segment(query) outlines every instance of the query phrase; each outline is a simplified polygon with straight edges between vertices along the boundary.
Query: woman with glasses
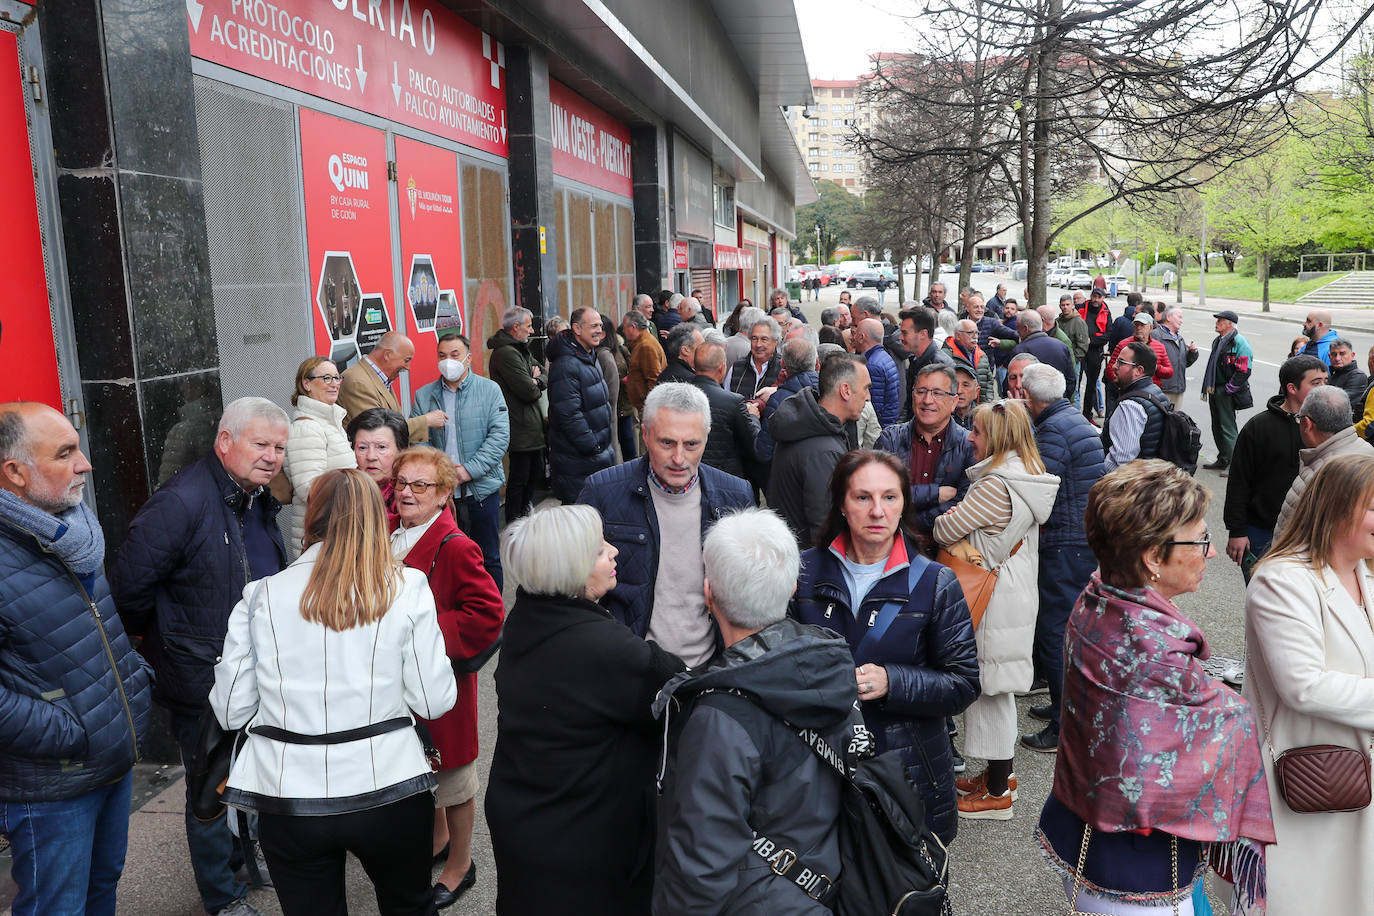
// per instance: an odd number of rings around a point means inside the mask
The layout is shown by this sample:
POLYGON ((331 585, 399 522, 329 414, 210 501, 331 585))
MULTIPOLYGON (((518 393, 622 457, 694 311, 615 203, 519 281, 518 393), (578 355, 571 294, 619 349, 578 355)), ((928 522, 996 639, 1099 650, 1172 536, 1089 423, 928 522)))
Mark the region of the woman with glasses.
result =
POLYGON ((429 865, 435 779, 413 725, 412 715, 436 719, 455 705, 457 689, 438 626, 433 597, 422 573, 403 567, 390 553, 381 496, 375 485, 358 470, 329 470, 316 479, 307 503, 304 550, 298 560, 276 575, 250 583, 232 613, 209 702, 222 728, 247 730, 246 742, 234 758, 224 793, 226 803, 258 812, 260 841, 285 916, 344 916, 348 911, 344 877, 347 853, 356 855, 373 883, 379 912, 388 916, 425 916, 432 911, 429 865))
POLYGON ((283 514, 288 560, 293 561, 301 553, 307 499, 313 481, 327 470, 357 467, 357 462, 342 425, 346 412, 337 402, 342 378, 334 363, 320 356, 310 356, 298 368, 291 400, 296 409, 286 446, 283 473, 292 485, 292 505, 283 514))
MULTIPOLYGON (((428 575, 447 654, 454 659, 468 659, 487 649, 500 634, 505 609, 495 582, 484 567, 481 549, 458 528, 449 504, 458 481, 457 469, 446 453, 430 446, 414 446, 397 456, 392 466, 394 502, 399 521, 391 536, 392 554, 407 566, 428 575)), ((476 883, 476 867, 470 856, 477 789, 478 724, 477 675, 472 672, 458 675, 459 700, 453 709, 437 720, 425 722, 433 749, 438 752, 433 849, 435 860, 444 866, 433 891, 436 909, 450 906, 476 883)))
POLYGON ((347 432, 359 468, 381 489, 386 509, 389 528, 394 529, 397 520, 392 489, 392 465, 398 454, 409 446, 409 439, 407 421, 400 413, 384 408, 370 408, 357 415, 349 424, 347 432))
POLYGON ((977 406, 968 438, 976 463, 966 471, 971 484, 960 503, 934 520, 934 540, 958 556, 998 572, 997 584, 976 631, 981 694, 965 712, 964 755, 985 759, 988 767, 976 776, 956 780, 960 818, 1010 820, 1018 788, 1012 766, 1018 734, 1015 692, 1029 690, 1033 680, 1032 654, 1038 606, 1039 526, 1048 520, 1058 491, 1060 478, 1046 472, 1037 448, 1028 412, 1016 401, 977 406))
POLYGON ((1374 456, 1346 455, 1330 458, 1313 477, 1253 575, 1246 597, 1246 656, 1244 693, 1255 706, 1265 744, 1263 752, 1277 840, 1267 855, 1269 913, 1367 913, 1374 898, 1374 877, 1367 865, 1374 853, 1374 807, 1354 811, 1297 813, 1286 803, 1274 774, 1274 756, 1303 745, 1334 744, 1368 756, 1374 746, 1374 584, 1370 563, 1374 558, 1374 456))
MULTIPOLYGON (((1173 602, 1199 588, 1208 559, 1217 554, 1205 525, 1210 492, 1169 461, 1135 460, 1103 476, 1091 489, 1085 513, 1085 535, 1100 565, 1073 609, 1065 631, 1061 732, 1052 792, 1041 813, 1036 837, 1061 878, 1073 912, 1192 916, 1208 860, 1235 882, 1242 906, 1263 900, 1263 845, 1274 840, 1256 723, 1248 703, 1201 667, 1211 651, 1203 631, 1173 602)), ((1269 912, 1309 912, 1303 907, 1269 912)))

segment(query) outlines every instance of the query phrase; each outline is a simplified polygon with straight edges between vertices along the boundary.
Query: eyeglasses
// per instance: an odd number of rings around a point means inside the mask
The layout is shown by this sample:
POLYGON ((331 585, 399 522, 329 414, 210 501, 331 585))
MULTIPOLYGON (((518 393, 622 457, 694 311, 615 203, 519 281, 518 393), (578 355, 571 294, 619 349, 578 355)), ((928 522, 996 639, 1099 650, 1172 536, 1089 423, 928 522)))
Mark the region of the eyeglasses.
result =
POLYGON ((1204 557, 1208 553, 1212 545, 1212 541, 1210 537, 1210 532, 1204 531, 1203 535, 1201 540, 1189 541, 1172 540, 1165 543, 1170 546, 1201 546, 1204 557))
POLYGON ((940 398, 952 398, 956 396, 955 393, 945 390, 927 387, 920 387, 913 389, 913 396, 916 398, 921 398, 929 396, 940 398))
POLYGON ((335 374, 330 375, 315 375, 305 377, 308 379, 321 381, 327 384, 337 383, 341 381, 341 375, 335 374))
POLYGON ((1132 362, 1128 362, 1124 360, 1118 359, 1117 364, 1118 367, 1122 366, 1131 367, 1135 367, 1139 365, 1132 362))
POLYGON ((420 481, 410 481, 399 477, 394 479, 394 490, 398 493, 407 488, 417 495, 421 495, 431 488, 436 488, 440 485, 436 482, 420 481))

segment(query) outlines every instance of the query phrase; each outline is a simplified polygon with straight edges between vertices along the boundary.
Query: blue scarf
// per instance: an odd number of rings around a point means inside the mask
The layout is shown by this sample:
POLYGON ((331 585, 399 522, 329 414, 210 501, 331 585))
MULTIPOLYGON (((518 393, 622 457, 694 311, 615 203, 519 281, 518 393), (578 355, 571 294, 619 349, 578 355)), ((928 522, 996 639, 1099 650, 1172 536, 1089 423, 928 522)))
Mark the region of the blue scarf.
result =
POLYGON ((21 499, 7 490, 0 489, 0 516, 35 536, 45 548, 49 549, 67 563, 78 576, 90 576, 99 571, 104 561, 105 541, 96 516, 83 502, 55 516, 21 499))

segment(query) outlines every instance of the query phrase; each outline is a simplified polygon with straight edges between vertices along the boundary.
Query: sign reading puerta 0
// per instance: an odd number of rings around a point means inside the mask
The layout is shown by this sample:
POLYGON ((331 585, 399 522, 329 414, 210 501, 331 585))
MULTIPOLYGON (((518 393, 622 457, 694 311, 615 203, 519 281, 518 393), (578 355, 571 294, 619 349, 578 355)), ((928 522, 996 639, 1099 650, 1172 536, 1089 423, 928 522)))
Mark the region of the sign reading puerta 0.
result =
POLYGON ((508 153, 503 46, 432 0, 186 0, 192 56, 458 141, 471 147, 505 157, 508 153))
POLYGON ((625 125, 559 82, 550 80, 552 126, 553 170, 556 175, 584 183, 628 198, 633 196, 631 165, 630 131, 625 125))

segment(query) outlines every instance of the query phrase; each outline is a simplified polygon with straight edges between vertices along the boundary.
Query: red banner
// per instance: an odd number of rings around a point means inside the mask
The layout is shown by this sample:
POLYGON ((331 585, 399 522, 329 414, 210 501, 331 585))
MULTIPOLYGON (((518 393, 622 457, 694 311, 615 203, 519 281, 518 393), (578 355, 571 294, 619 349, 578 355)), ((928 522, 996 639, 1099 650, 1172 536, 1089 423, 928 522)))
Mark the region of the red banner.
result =
POLYGON ((400 186, 400 233, 404 294, 408 312, 407 329, 416 349, 410 370, 412 392, 422 385, 437 379, 437 337, 448 331, 468 333, 464 310, 459 207, 458 167, 455 153, 399 136, 395 139, 398 182, 400 186))
POLYGON ((311 282, 315 293, 317 353, 330 356, 342 370, 370 351, 383 333, 396 327, 394 313, 387 303, 393 287, 385 139, 382 131, 301 108, 300 123, 304 196, 311 282))
POLYGON ((631 140, 628 127, 566 86, 550 79, 550 92, 552 123, 553 169, 555 174, 629 198, 633 195, 630 146, 631 140))
POLYGON ((218 0, 186 0, 192 56, 402 123, 502 156, 507 156, 506 92, 504 46, 433 0, 218 0))
POLYGON ((714 268, 721 270, 750 270, 754 268, 755 256, 753 251, 732 246, 716 244, 714 248, 714 268))
POLYGON ((15 400, 39 401, 63 410, 34 183, 25 102, 16 33, 0 30, 0 73, 7 74, 0 82, 0 170, 11 178, 0 184, 0 213, 5 214, 2 242, 6 254, 5 301, 0 313, 0 402, 15 400))
POLYGON ((674 240, 673 246, 674 270, 686 270, 689 266, 689 246, 687 241, 679 240, 674 240))

